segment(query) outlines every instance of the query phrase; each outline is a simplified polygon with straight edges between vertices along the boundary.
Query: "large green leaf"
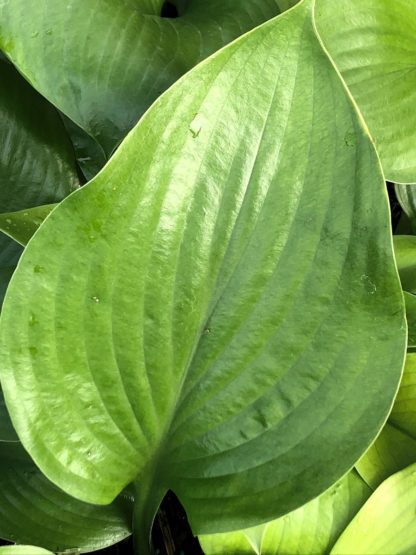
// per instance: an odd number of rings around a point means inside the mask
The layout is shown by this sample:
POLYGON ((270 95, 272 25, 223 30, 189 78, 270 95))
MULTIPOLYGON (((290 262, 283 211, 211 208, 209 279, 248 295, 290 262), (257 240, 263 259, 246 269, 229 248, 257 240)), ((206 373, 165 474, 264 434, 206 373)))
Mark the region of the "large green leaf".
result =
POLYGON ((87 504, 70 497, 48 481, 32 462, 19 443, 9 443, 1 442, 0 447, 0 537, 20 543, 35 544, 54 551, 72 550, 83 553, 106 547, 123 539, 131 533, 131 516, 132 510, 131 499, 122 495, 110 505, 104 507, 87 504))
POLYGON ((256 528, 242 531, 202 536, 199 539, 206 555, 243 555, 247 554, 266 555, 303 555, 307 554, 324 555, 328 552, 348 524, 370 495, 371 490, 354 470, 321 496, 293 512, 281 518, 256 528))
POLYGON ((415 69, 416 49, 416 3, 412 0, 317 0, 317 19, 318 29, 326 46, 341 72, 358 104, 377 146, 387 179, 401 183, 416 183, 416 143, 414 139, 414 130, 416 126, 416 73, 415 69))
POLYGON ((331 555, 413 555, 416 550, 416 521, 415 516, 416 494, 416 463, 387 479, 374 493, 343 533, 331 552, 331 555))
POLYGON ((250 527, 298 508, 340 479, 368 447, 385 421, 400 380, 406 343, 403 298, 393 258, 388 201, 377 155, 345 89, 314 32, 311 1, 304 1, 292 10, 249 33, 196 68, 159 99, 96 178, 56 207, 29 243, 10 287, 1 319, 0 367, 6 399, 20 438, 46 476, 70 493, 92 503, 109 503, 127 483, 137 480, 136 521, 145 553, 149 524, 167 488, 175 491, 185 506, 196 534, 250 527))
POLYGON ((161 93, 195 64, 236 37, 279 13, 275 0, 189 0, 177 19, 168 19, 160 17, 163 0, 123 0, 96 0, 88 2, 84 0, 3 0, 0 4, 0 46, 28 79, 41 93, 100 143, 108 155, 137 121, 142 114, 161 93))

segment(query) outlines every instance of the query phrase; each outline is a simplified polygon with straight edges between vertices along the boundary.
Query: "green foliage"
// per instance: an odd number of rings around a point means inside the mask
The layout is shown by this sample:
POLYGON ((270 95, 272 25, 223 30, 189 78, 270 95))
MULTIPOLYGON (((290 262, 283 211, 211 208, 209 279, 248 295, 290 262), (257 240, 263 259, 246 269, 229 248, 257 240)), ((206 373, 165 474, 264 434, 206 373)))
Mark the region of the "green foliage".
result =
POLYGON ((217 534, 210 536, 200 536, 200 541, 206 555, 228 555, 233 553, 241 555, 276 555, 280 554, 291 555, 302 555, 309 553, 319 555, 328 553, 337 539, 370 495, 371 490, 354 470, 350 473, 321 496, 293 512, 286 515, 277 520, 255 528, 233 533, 217 534))
POLYGON ((0 209, 0 301, 7 290, 0 321, 0 378, 5 397, 0 396, 0 536, 19 544, 0 548, 0 553, 22 555, 58 552, 88 552, 114 544, 134 531, 137 554, 152 553, 150 534, 153 520, 166 491, 173 490, 185 507, 193 532, 200 536, 206 555, 409 554, 415 551, 414 511, 416 448, 416 241, 415 193, 416 167, 414 132, 416 3, 406 0, 172 0, 169 13, 163 0, 0 0, 0 209), (393 239, 385 178, 398 183, 396 193, 406 215, 393 239))

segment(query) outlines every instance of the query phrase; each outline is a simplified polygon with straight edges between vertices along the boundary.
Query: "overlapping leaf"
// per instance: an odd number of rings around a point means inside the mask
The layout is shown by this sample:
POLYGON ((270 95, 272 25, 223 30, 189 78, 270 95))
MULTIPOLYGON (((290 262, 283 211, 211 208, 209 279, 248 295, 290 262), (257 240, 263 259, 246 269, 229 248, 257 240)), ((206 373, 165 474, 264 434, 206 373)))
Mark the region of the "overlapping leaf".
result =
POLYGON ((409 235, 396 235, 393 237, 394 243, 394 248, 395 256, 400 277, 403 289, 412 294, 416 294, 416 237, 409 235))
POLYGON ((398 394, 387 424, 373 445, 356 465, 357 470, 370 486, 375 489, 381 482, 393 474, 416 462, 416 354, 410 352, 406 358, 406 365, 398 394))
POLYGON ((354 464, 376 435, 387 416, 400 378, 405 348, 404 304, 392 254, 387 197, 376 153, 344 87, 314 32, 311 1, 306 0, 286 14, 261 26, 199 66, 157 101, 98 177, 55 209, 29 244, 11 286, 1 320, 1 373, 6 396, 19 436, 41 469, 64 490, 88 502, 107 503, 132 479, 137 483, 136 520, 144 553, 150 521, 166 490, 172 488, 184 504, 196 533, 244 528, 292 511, 328 488, 354 464))
POLYGON ((20 544, 24 543, 35 544, 54 551, 72 550, 81 553, 93 551, 114 544, 131 534, 131 517, 132 509, 131 500, 126 496, 121 496, 110 505, 104 507, 86 504, 70 497, 47 480, 29 458, 19 443, 1 442, 0 447, 0 537, 20 544))
POLYGON ((416 143, 414 139, 414 130, 416 126, 416 112, 414 108, 416 101, 416 3, 412 0, 338 0, 317 0, 317 19, 318 29, 325 44, 347 83, 363 114, 365 120, 376 143, 386 177, 391 181, 402 183, 416 183, 416 143))
POLYGON ((3 0, 0 4, 0 46, 28 79, 41 93, 100 143, 108 156, 152 102, 168 87, 198 62, 236 37, 279 13, 275 0, 189 0, 180 12, 180 17, 173 19, 160 18, 163 1, 133 0, 124 1, 104 0, 89 2, 82 0, 3 0))
POLYGON ((356 472, 352 471, 338 483, 320 497, 291 513, 277 520, 258 527, 238 532, 233 532, 199 537, 201 544, 206 555, 243 555, 247 554, 266 555, 305 555, 305 553, 317 555, 324 555, 328 552, 354 516, 368 498, 371 492, 369 488, 356 472))
POLYGON ((330 555, 378 555, 383 554, 410 555, 416 551, 416 524, 415 515, 416 493, 416 465, 412 465, 389 478, 377 489, 344 532, 332 550, 330 555))
MULTIPOLYGON (((0 58, 0 77, 2 85, 0 91, 0 213, 15 211, 51 202, 55 202, 63 198, 78 186, 78 181, 73 150, 58 113, 24 81, 10 64, 0 58)), ((15 242, 0 233, 0 299, 4 297, 5 290, 22 250, 15 242)))

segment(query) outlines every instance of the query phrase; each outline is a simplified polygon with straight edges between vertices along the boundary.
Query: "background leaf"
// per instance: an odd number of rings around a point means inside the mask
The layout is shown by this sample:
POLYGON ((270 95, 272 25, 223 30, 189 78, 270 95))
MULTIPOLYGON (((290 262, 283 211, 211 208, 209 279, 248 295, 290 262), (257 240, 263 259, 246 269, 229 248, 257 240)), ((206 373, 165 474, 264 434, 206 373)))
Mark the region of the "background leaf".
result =
POLYGON ((235 38, 279 13, 275 0, 190 0, 177 19, 160 18, 163 1, 153 2, 134 0, 119 2, 104 0, 93 2, 74 0, 69 3, 53 0, 4 0, 0 7, 0 46, 33 85, 38 90, 64 113, 100 143, 108 156, 156 98, 182 75, 200 61, 235 38))
POLYGON ((256 528, 238 532, 200 536, 199 539, 206 555, 243 555, 247 554, 266 555, 305 555, 305 553, 316 555, 326 555, 342 532, 370 495, 371 490, 359 476, 356 471, 352 471, 345 477, 321 496, 289 514, 279 519, 256 528))
POLYGON ((60 490, 46 479, 30 459, 19 443, 0 442, 0 537, 18 543, 35 544, 54 551, 73 550, 77 552, 85 553, 112 545, 130 535, 131 529, 132 501, 127 497, 121 496, 110 505, 104 507, 87 504, 72 498, 60 490))
POLYGON ((343 533, 331 552, 331 555, 378 555, 382 553, 400 555, 410 555, 416 551, 416 521, 414 517, 416 500, 416 465, 412 465, 387 479, 374 493, 343 533))
POLYGON ((28 242, 45 219, 56 206, 56 204, 51 204, 19 211, 0 214, 0 230, 22 245, 26 245, 28 242))
POLYGON ((386 177, 390 181, 402 183, 416 183, 416 144, 414 140, 414 130, 416 126, 416 113, 413 108, 416 102, 416 73, 415 69, 416 47, 416 3, 410 0, 340 0, 336 2, 332 0, 317 0, 317 25, 324 42, 357 102, 376 144, 386 177))
POLYGON ((357 464, 356 468, 368 484, 374 489, 386 478, 411 464, 416 462, 416 354, 408 353, 400 388, 388 421, 376 441, 357 464))
POLYGON ((416 237, 409 235, 393 235, 395 257, 403 289, 409 293, 416 294, 416 237))
POLYGON ((127 483, 136 480, 136 524, 141 547, 146 553, 149 525, 165 492, 171 488, 184 504, 196 534, 241 529, 278 517, 308 502, 343 476, 367 448, 385 421, 399 383, 406 343, 403 299, 393 257, 387 197, 377 155, 334 68, 321 47, 313 27, 311 2, 307 2, 251 32, 197 67, 155 103, 97 178, 57 206, 30 242, 12 282, 1 320, 0 366, 6 399, 22 442, 45 474, 69 493, 90 502, 109 503, 127 483))
MULTIPOLYGON (((0 213, 9 212, 28 208, 41 204, 59 201, 79 185, 73 149, 58 113, 50 104, 31 88, 9 63, 0 58, 0 77, 2 81, 0 94, 0 213)), ((0 232, 0 302, 2 302, 8 283, 22 251, 21 247, 0 232)))

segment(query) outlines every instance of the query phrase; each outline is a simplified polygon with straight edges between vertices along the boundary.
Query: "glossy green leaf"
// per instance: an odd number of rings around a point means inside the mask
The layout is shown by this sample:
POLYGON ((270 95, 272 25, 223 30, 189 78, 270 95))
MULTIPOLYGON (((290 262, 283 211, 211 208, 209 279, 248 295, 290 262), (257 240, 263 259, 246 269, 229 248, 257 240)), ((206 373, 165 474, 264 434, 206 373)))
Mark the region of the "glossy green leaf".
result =
POLYGON ((331 552, 331 555, 378 555, 382 554, 401 555, 413 555, 416 550, 416 521, 415 517, 416 495, 416 463, 387 479, 374 493, 345 530, 331 552))
POLYGON ((13 545, 9 546, 4 546, 0 547, 0 555, 53 555, 53 553, 45 549, 29 545, 13 545))
POLYGON ((385 479, 395 473, 416 462, 416 354, 411 353, 406 356, 405 368, 399 391, 388 422, 375 442, 367 452, 357 464, 356 468, 369 485, 374 489, 385 479))
POLYGON ((408 292, 416 295, 416 236, 398 235, 393 236, 395 257, 403 289, 408 292))
POLYGON ((370 495, 371 490, 354 470, 321 496, 293 512, 277 520, 255 528, 243 531, 226 533, 198 537, 206 555, 305 555, 306 553, 316 555, 326 555, 345 528, 370 495))
POLYGON ((104 0, 89 2, 74 0, 68 3, 61 0, 1 0, 0 5, 0 46, 34 87, 101 144, 108 155, 158 96, 182 75, 201 60, 238 36, 279 13, 275 0, 189 0, 177 19, 160 18, 163 1, 129 0, 122 1, 104 0))
POLYGON ((414 139, 414 130, 416 126, 416 73, 415 69, 416 49, 416 3, 412 0, 317 0, 317 25, 323 40, 358 104, 377 146, 387 180, 402 183, 416 183, 416 143, 414 139))
POLYGON ((7 295, 1 321, 0 367, 6 399, 20 438, 43 472, 63 489, 88 502, 109 503, 127 483, 137 480, 136 521, 144 554, 152 516, 167 489, 172 489, 184 504, 196 534, 250 527, 298 508, 340 479, 369 446, 387 417, 401 376, 406 340, 403 299, 393 257, 388 201, 376 152, 339 77, 314 32, 311 1, 305 1, 292 10, 249 33, 196 68, 158 100, 95 179, 61 203, 46 220, 27 247, 7 295), (346 145, 345 135, 355 139, 346 145))
POLYGON ((132 507, 130 498, 121 496, 109 506, 96 506, 87 504, 70 497, 47 480, 30 459, 19 443, 9 443, 1 442, 0 447, 0 537, 18 543, 35 544, 54 551, 72 550, 83 553, 103 548, 121 540, 130 535, 132 507))
POLYGON ((45 219, 56 206, 56 204, 50 204, 48 205, 40 206, 15 212, 0 214, 0 230, 22 245, 26 245, 31 238, 45 219))

